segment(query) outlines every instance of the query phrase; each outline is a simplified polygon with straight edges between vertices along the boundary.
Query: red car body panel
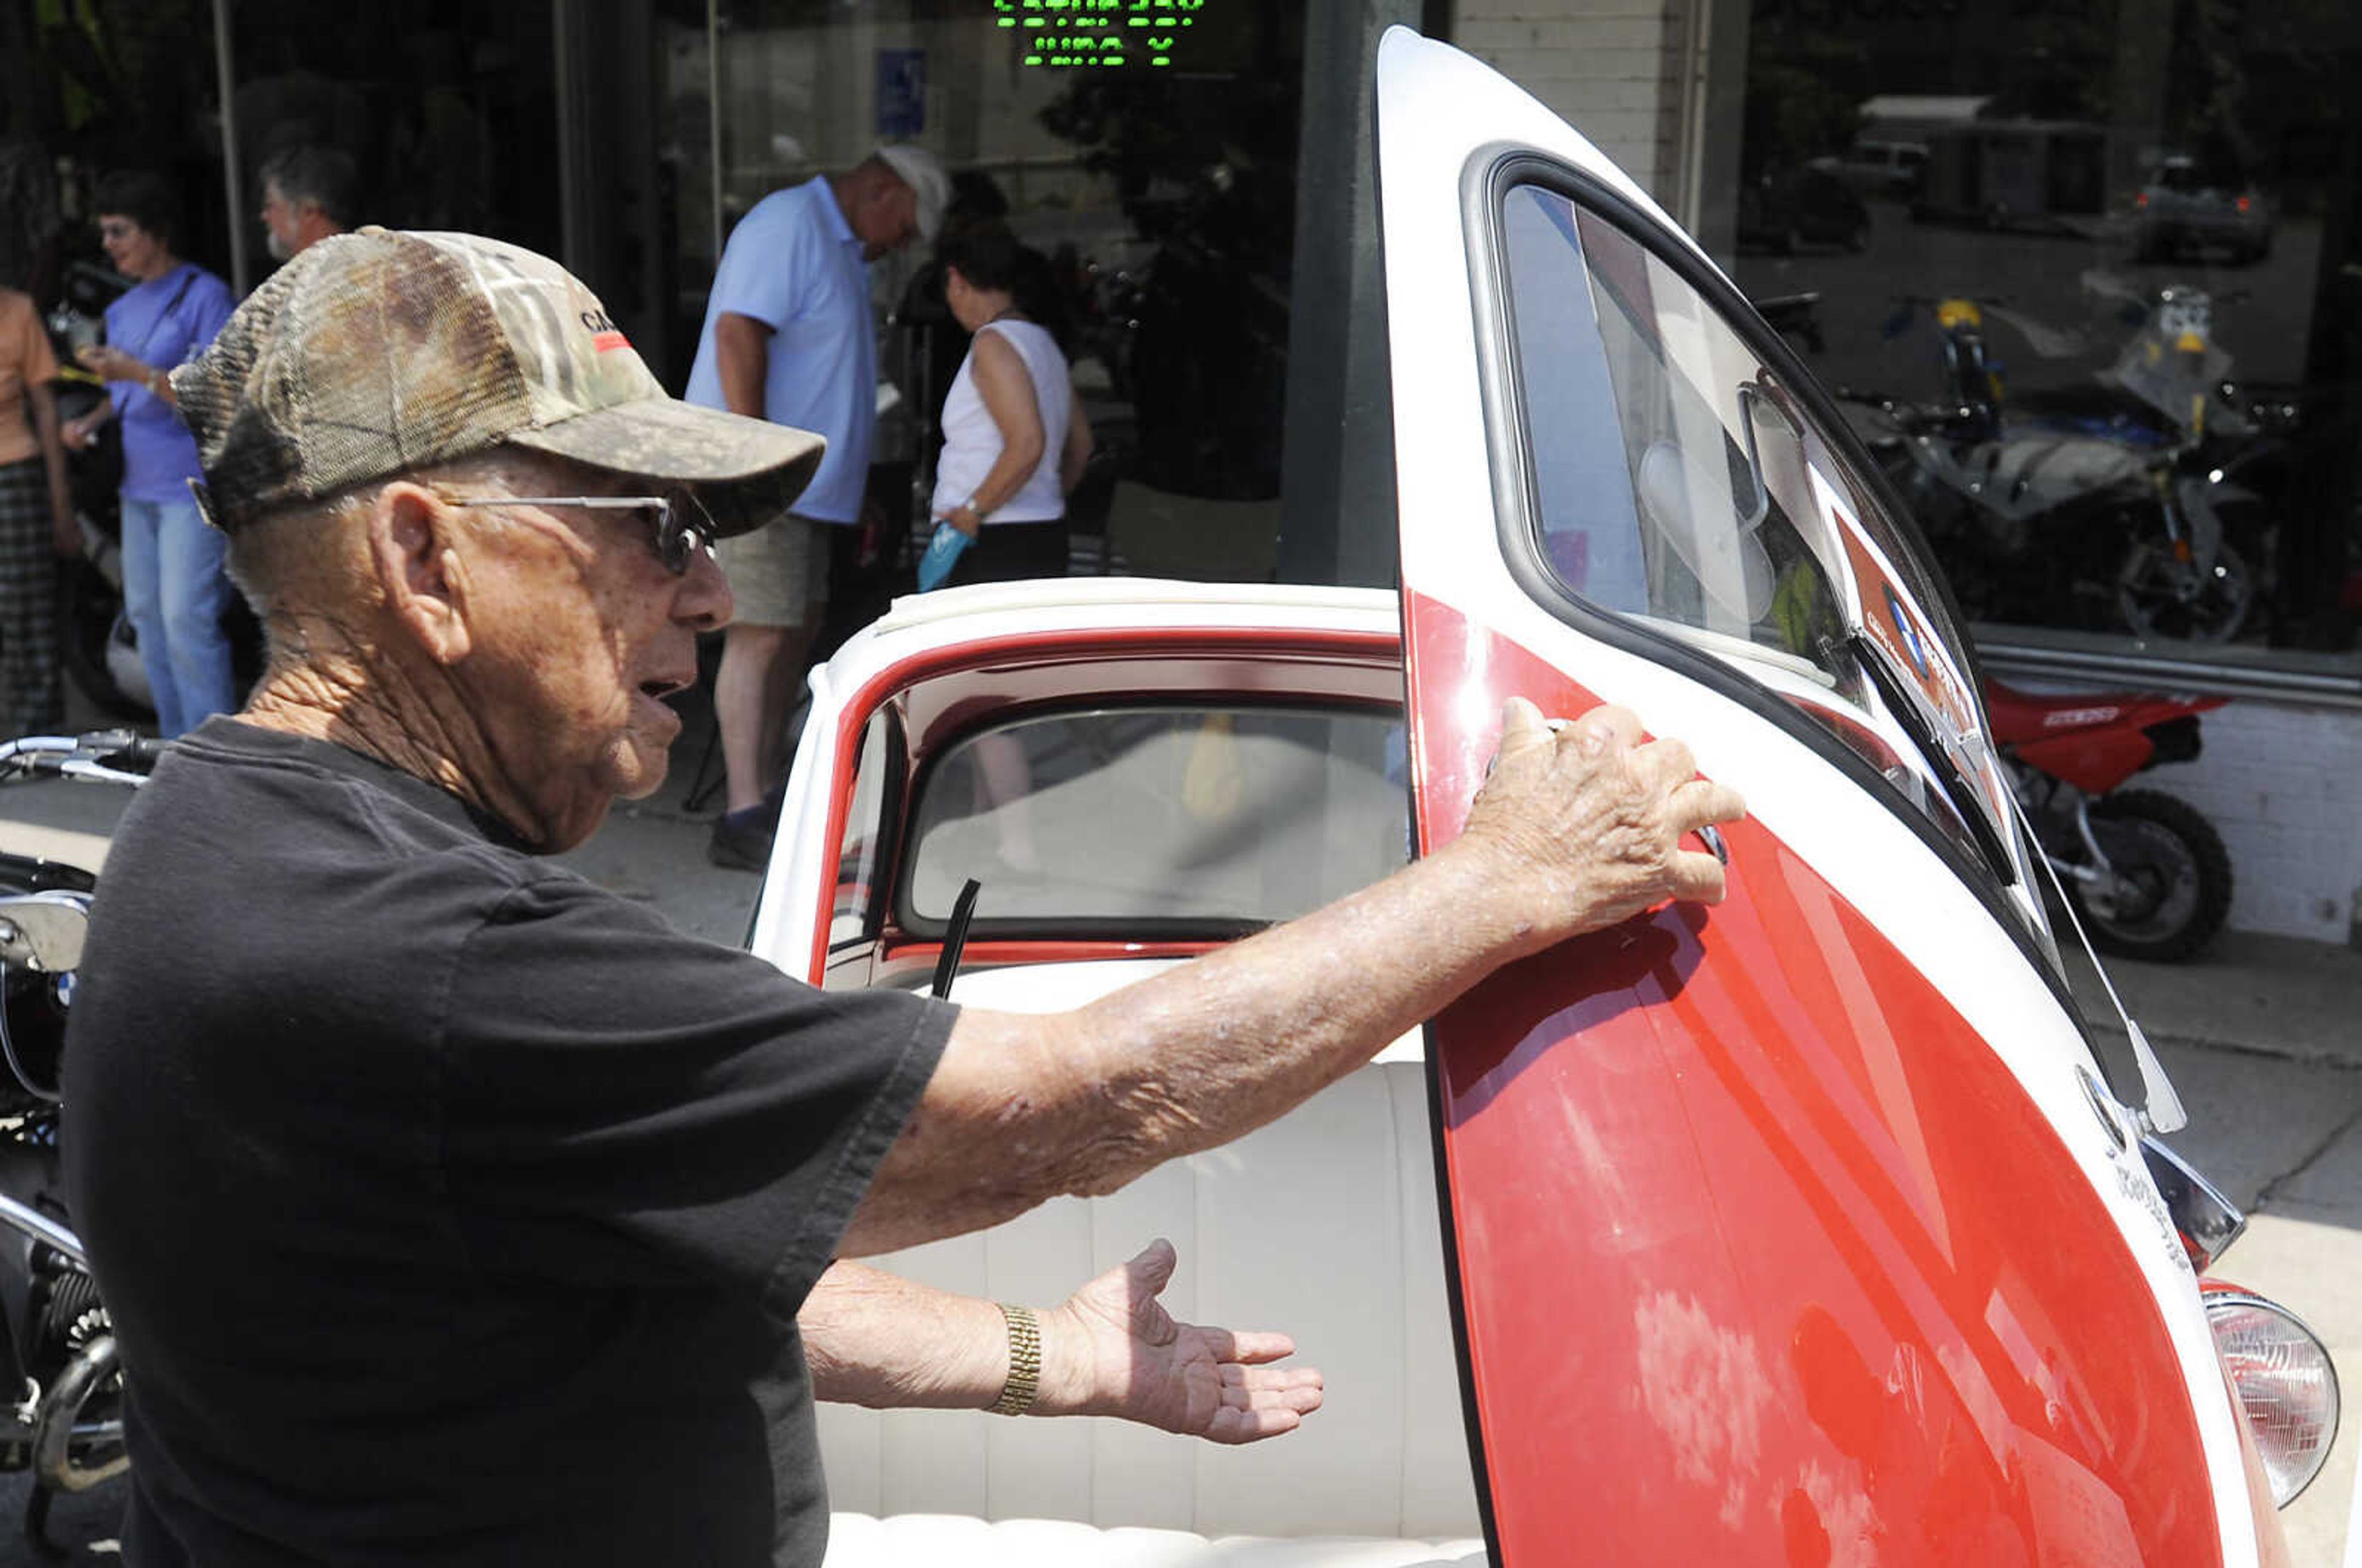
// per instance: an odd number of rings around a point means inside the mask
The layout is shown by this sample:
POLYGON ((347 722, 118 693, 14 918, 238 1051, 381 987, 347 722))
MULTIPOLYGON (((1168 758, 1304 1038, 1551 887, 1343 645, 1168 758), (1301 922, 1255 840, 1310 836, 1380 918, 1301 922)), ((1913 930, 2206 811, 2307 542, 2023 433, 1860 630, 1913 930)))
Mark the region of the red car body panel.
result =
MULTIPOLYGON (((1429 1034, 1485 1488, 1504 1562, 2212 1563, 2220 1561, 2205 1454, 2185 1392, 2156 1373, 2176 1363, 2145 1278, 2074 1159, 2002 1063, 1939 993, 1804 861, 1756 823, 1728 829, 1731 898, 1718 909, 1671 908, 1506 968, 1433 1021, 1429 1034)), ((1467 723, 1514 692, 1571 715, 1598 701, 1555 668, 1416 594, 1405 594, 1422 848, 1458 834, 1493 741, 1467 723)))

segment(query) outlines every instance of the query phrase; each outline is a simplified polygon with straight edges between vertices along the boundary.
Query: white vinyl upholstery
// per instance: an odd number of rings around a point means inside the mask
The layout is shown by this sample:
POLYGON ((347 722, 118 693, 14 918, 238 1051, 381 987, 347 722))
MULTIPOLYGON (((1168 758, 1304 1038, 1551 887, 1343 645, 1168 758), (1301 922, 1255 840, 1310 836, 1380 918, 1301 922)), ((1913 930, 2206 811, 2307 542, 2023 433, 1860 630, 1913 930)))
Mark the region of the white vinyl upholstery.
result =
POLYGON ((905 1276, 963 1293, 1043 1307, 1161 1235, 1177 1247, 1181 1266, 1164 1300, 1181 1320, 1287 1331, 1325 1377, 1325 1405, 1295 1434, 1229 1449, 1108 1419, 1002 1419, 967 1411, 877 1411, 823 1405, 819 1428, 835 1523, 829 1568, 882 1568, 923 1562, 1257 1565, 1261 1568, 1363 1568, 1483 1560, 1452 1352, 1421 1066, 1416 1059, 1383 1059, 1356 1072, 1271 1126, 1223 1148, 1165 1165, 1109 1198, 1059 1200, 1004 1226, 875 1260, 905 1276))
POLYGON ((885 1518, 842 1513, 833 1516, 827 1568, 913 1568, 917 1565, 957 1564, 961 1568, 1485 1568, 1482 1541, 1433 1542, 1333 1537, 1283 1539, 1240 1537, 1209 1539, 1186 1532, 1128 1527, 1107 1529, 1068 1521, 1030 1519, 993 1522, 968 1516, 906 1515, 885 1518))

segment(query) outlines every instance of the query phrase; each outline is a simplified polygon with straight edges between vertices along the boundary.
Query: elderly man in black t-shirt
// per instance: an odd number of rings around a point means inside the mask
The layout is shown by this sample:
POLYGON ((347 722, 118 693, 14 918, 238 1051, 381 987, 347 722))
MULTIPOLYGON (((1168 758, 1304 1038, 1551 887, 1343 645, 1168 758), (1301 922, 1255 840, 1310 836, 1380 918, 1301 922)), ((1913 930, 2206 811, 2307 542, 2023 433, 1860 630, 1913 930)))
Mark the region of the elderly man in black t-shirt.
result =
POLYGON ((1153 1306, 1173 1261, 1162 1245, 1043 1316, 938 1294, 838 1260, 987 1226, 1059 1194, 1098 1192, 1272 1120, 1503 963, 1671 898, 1719 898, 1719 865, 1677 842, 1739 804, 1615 710, 1556 730, 1514 705, 1495 773, 1460 840, 1358 896, 1059 1017, 999 1015, 896 992, 812 990, 749 955, 694 941, 541 857, 582 842, 614 801, 657 788, 678 723, 662 699, 694 677, 696 635, 728 620, 731 594, 707 547, 783 509, 817 456, 809 436, 668 400, 582 285, 547 260, 491 240, 368 231, 322 242, 269 280, 173 386, 204 452, 211 513, 270 633, 270 663, 248 706, 177 745, 122 822, 93 922, 67 1055, 68 1182, 124 1350, 134 1487, 123 1547, 130 1562, 817 1562, 828 1526, 811 1399, 1101 1412, 1233 1441, 1286 1430, 1318 1401, 1317 1378, 1268 1367, 1286 1342, 1175 1325, 1153 1306))

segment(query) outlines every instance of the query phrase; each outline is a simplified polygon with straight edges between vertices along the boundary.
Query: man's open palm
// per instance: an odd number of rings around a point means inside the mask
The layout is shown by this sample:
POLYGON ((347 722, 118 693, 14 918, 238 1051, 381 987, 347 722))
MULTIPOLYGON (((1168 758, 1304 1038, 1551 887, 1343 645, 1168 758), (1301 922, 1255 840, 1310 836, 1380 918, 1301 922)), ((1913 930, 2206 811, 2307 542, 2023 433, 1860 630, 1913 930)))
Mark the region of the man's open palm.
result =
POLYGON ((1224 1443, 1245 1443, 1290 1431, 1322 1403, 1323 1379, 1315 1368, 1271 1366, 1296 1350, 1288 1335, 1272 1332, 1246 1332, 1175 1321, 1157 1298, 1173 1276, 1177 1256, 1170 1242, 1159 1238, 1131 1260, 1088 1281, 1054 1311, 1067 1320, 1087 1357, 1080 1370, 1087 1384, 1079 1408, 1224 1443))

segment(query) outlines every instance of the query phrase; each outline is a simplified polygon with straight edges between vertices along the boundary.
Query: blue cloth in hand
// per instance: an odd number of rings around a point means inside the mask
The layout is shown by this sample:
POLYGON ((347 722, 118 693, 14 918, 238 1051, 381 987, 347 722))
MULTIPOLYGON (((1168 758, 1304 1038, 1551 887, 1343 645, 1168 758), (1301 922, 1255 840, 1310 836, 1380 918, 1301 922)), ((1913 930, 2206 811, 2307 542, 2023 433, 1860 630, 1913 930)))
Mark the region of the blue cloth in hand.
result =
POLYGON ((916 579, 918 590, 922 592, 931 591, 941 585, 950 574, 961 555, 972 542, 971 536, 948 521, 941 521, 938 525, 917 567, 916 579))

